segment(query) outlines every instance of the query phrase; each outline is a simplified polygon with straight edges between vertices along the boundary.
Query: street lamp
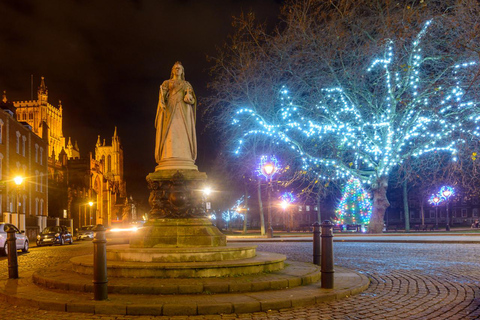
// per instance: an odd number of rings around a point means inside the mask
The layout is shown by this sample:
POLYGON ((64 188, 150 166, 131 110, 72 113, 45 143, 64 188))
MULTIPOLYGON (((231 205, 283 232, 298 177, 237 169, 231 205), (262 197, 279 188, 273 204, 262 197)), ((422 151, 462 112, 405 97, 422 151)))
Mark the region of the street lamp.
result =
MULTIPOLYGON (((294 202, 295 198, 291 192, 285 192, 281 197, 281 206, 284 212, 284 221, 286 220, 287 216, 287 211, 290 206, 291 203, 294 202)), ((288 223, 285 223, 286 225, 287 232, 290 232, 292 227, 293 227, 293 218, 290 212, 288 219, 288 223)))
POLYGON ((19 199, 20 187, 24 180, 25 179, 21 176, 17 176, 13 179, 17 187, 16 190, 16 213, 19 214, 19 199))
POLYGON ((265 177, 268 183, 267 191, 268 197, 268 210, 267 233, 267 238, 273 238, 272 216, 271 215, 271 200, 272 178, 274 174, 278 171, 279 167, 277 160, 274 156, 266 157, 268 156, 263 156, 260 161, 260 171, 265 177))
POLYGON ((444 202, 444 198, 438 195, 434 195, 432 194, 431 198, 430 196, 429 202, 435 206, 435 228, 437 231, 438 227, 438 206, 443 200, 444 202))
POLYGON ((450 222, 448 208, 448 201, 450 197, 454 195, 454 190, 452 187, 448 186, 442 186, 440 190, 440 194, 445 198, 446 204, 446 218, 447 222, 446 227, 446 231, 450 231, 450 227, 449 222, 450 222))

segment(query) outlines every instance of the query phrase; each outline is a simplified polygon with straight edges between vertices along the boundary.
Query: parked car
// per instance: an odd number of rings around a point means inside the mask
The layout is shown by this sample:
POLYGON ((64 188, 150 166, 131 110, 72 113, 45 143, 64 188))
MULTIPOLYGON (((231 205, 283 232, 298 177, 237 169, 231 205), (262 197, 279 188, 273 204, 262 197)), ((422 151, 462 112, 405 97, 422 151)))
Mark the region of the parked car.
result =
POLYGON ((73 244, 73 236, 69 231, 66 226, 51 226, 53 227, 48 227, 43 230, 37 237, 37 246, 48 245, 58 244, 62 245, 65 243, 73 244))
POLYGON ((7 255, 8 251, 7 244, 6 238, 7 240, 7 227, 13 227, 15 231, 16 239, 16 246, 17 250, 22 250, 23 252, 27 252, 29 248, 29 243, 24 231, 20 231, 18 228, 11 224, 7 223, 0 223, 0 250, 1 248, 3 255, 7 255))
POLYGON ((77 233, 77 240, 83 240, 87 239, 88 240, 93 240, 94 235, 93 228, 96 226, 92 225, 86 225, 88 226, 83 226, 79 228, 76 229, 77 233))

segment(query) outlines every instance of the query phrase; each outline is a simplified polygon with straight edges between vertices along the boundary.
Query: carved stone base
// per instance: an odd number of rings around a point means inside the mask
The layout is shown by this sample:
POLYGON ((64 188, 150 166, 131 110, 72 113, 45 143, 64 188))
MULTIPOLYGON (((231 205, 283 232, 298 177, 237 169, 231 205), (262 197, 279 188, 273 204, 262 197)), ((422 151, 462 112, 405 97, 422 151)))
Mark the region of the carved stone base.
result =
POLYGON ((159 170, 148 175, 147 180, 150 191, 149 202, 151 206, 150 219, 130 242, 130 248, 177 247, 214 247, 226 245, 226 237, 211 222, 206 216, 204 197, 202 192, 207 175, 196 170, 159 170))
POLYGON ((210 220, 206 218, 190 218, 188 219, 162 219, 150 220, 145 224, 143 228, 138 231, 138 234, 131 238, 130 243, 130 248, 177 247, 211 247, 226 246, 226 237, 219 231, 217 227, 213 226, 210 220))

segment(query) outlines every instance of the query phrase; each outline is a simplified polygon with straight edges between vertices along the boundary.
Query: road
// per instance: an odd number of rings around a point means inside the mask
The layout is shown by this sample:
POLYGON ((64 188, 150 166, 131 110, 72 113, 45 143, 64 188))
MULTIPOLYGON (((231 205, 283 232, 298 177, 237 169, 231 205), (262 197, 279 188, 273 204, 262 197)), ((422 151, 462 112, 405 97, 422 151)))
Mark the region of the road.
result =
MULTIPOLYGON (((245 319, 473 319, 480 318, 480 244, 368 243, 334 243, 336 264, 350 268, 366 274, 371 280, 371 285, 364 293, 341 300, 314 306, 251 314, 185 317, 145 317, 98 315, 44 311, 26 307, 15 307, 0 301, 1 319, 28 319, 34 320, 53 319, 141 319, 230 319, 235 317, 245 319)), ((48 267, 55 264, 66 263, 71 256, 85 254, 92 250, 91 242, 76 242, 72 246, 32 248, 29 254, 19 254, 20 277, 23 271, 48 267)), ((258 243, 258 250, 285 253, 291 260, 311 261, 312 244, 308 242, 281 242, 277 243, 258 243)), ((7 260, 3 256, 0 260, 0 278, 7 278, 7 260)))

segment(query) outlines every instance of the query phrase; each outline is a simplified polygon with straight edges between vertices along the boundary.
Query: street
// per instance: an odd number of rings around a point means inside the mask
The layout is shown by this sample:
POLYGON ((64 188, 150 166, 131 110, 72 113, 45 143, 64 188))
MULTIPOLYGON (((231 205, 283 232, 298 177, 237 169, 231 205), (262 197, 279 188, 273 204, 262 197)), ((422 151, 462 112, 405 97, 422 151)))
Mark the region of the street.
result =
MULTIPOLYGON (((336 264, 364 273, 371 279, 371 285, 364 293, 338 301, 313 306, 276 311, 237 315, 237 318, 248 319, 438 319, 473 319, 480 318, 479 298, 480 270, 478 263, 480 256, 480 245, 476 244, 374 243, 336 243, 334 245, 336 264)), ((26 254, 19 253, 20 277, 23 271, 43 268, 68 262, 70 257, 87 253, 93 249, 91 241, 77 242, 72 245, 33 248, 26 254)), ((46 311, 25 307, 15 307, 0 301, 0 313, 3 319, 166 319, 169 317, 146 317, 98 315, 46 311)), ((258 251, 268 251, 286 254, 288 259, 311 262, 312 242, 278 242, 276 243, 258 243, 258 251)), ((219 315, 214 316, 170 317, 174 319, 231 319, 236 315, 219 315)), ((7 257, 0 257, 0 278, 7 278, 7 257)))

